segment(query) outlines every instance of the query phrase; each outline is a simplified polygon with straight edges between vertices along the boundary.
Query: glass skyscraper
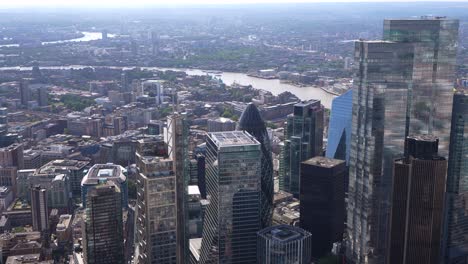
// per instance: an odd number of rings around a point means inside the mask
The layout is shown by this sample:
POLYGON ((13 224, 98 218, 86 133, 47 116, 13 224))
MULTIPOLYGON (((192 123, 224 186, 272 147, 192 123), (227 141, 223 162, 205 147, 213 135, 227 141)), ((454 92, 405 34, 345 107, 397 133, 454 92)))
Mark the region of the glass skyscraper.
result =
POLYGON ((284 264, 288 263, 301 264, 307 264, 311 263, 311 255, 310 250, 312 242, 312 235, 307 231, 300 228, 287 225, 279 225, 266 228, 258 232, 258 264, 284 264))
POLYGON ((443 263, 452 264, 464 264, 468 263, 468 241, 467 237, 468 233, 468 136, 468 90, 464 89, 459 91, 454 95, 451 128, 449 161, 448 166, 447 191, 447 198, 445 226, 444 247, 445 258, 443 263))
POLYGON ((261 148, 259 142, 251 135, 243 131, 233 131, 231 132, 214 132, 208 134, 206 142, 207 146, 206 153, 206 173, 207 195, 210 202, 206 210, 203 229, 203 236, 201 245, 200 264, 212 263, 235 264, 256 264, 256 252, 257 239, 256 234, 261 228, 261 215, 260 211, 261 201, 261 148))
POLYGON ((328 132, 328 139, 326 151, 326 157, 334 159, 346 160, 349 164, 349 157, 351 141, 352 108, 353 100, 352 89, 333 99, 328 132))
POLYGON ((424 134, 429 133, 440 136, 440 154, 445 157, 448 152, 449 119, 451 111, 458 32, 458 21, 438 17, 402 20, 386 20, 384 24, 384 41, 360 41, 356 43, 355 60, 358 67, 354 81, 353 94, 353 110, 347 212, 346 251, 347 258, 353 263, 386 263, 385 255, 387 248, 393 160, 403 155, 406 136, 413 134, 424 134))
POLYGON ((300 185, 300 170, 301 162, 313 157, 323 155, 323 140, 324 118, 324 108, 319 100, 310 100, 312 101, 302 102, 294 105, 294 113, 287 118, 287 126, 285 130, 285 141, 282 150, 280 164, 279 186, 281 190, 291 193, 297 198, 299 197, 300 185))
POLYGON ((261 151, 262 155, 261 162, 261 184, 262 194, 261 198, 262 202, 262 227, 264 228, 270 226, 271 222, 273 207, 273 166, 271 148, 270 140, 266 128, 265 124, 256 106, 252 103, 250 103, 241 115, 238 126, 238 130, 243 130, 254 136, 261 145, 261 151))

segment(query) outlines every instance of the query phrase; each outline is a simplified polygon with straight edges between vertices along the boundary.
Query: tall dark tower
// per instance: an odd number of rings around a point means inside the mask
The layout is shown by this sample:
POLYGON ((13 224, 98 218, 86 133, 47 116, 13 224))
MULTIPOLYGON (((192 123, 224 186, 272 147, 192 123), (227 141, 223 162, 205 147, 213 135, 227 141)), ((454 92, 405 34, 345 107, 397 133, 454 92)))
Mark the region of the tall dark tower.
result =
POLYGON ((261 145, 261 151, 262 155, 261 160, 261 186, 262 192, 261 197, 262 215, 261 213, 262 223, 262 228, 265 228, 271 225, 273 205, 273 194, 274 190, 273 185, 273 167, 271 149, 270 141, 265 124, 256 106, 250 103, 241 115, 237 130, 243 130, 254 136, 261 145))
POLYGON ((434 264, 439 263, 443 215, 444 198, 447 169, 447 160, 438 155, 438 138, 430 135, 414 136, 406 138, 406 146, 405 157, 394 162, 394 172, 392 194, 392 204, 390 222, 390 238, 388 259, 387 263, 416 264, 434 264))
POLYGON ((468 202, 468 89, 456 91, 453 100, 453 105, 449 153, 447 184, 446 214, 444 230, 445 233, 443 246, 445 259, 443 263, 452 264, 464 264, 468 263, 468 241, 467 237, 468 231, 468 215, 466 206, 468 202))

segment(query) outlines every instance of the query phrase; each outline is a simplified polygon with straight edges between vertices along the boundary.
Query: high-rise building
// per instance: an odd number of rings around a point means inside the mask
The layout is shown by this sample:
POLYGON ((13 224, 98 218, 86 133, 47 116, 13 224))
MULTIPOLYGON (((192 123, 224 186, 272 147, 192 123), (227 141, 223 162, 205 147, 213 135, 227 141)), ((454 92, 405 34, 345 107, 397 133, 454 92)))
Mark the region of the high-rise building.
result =
POLYGON ((331 110, 328 132, 328 138, 326 152, 326 157, 334 159, 346 160, 348 164, 351 147, 351 136, 352 114, 352 89, 333 99, 331 110))
POLYGON ((458 90, 454 96, 451 126, 450 147, 448 165, 448 169, 446 195, 447 204, 445 209, 446 215, 445 219, 443 251, 444 249, 444 263, 451 264, 464 264, 468 263, 468 241, 467 237, 468 231, 468 213, 466 205, 468 202, 468 90, 458 90))
POLYGON ((268 227, 258 232, 258 243, 257 247, 258 255, 257 264, 282 264, 286 263, 305 264, 311 263, 311 256, 310 252, 312 235, 309 232, 298 227, 294 227, 289 225, 280 225, 276 226, 268 227))
POLYGON ((393 193, 390 223, 390 237, 388 259, 388 263, 415 264, 433 264, 440 263, 440 248, 442 232, 444 198, 447 170, 447 160, 438 155, 438 138, 428 135, 407 137, 405 157, 394 162, 393 193))
POLYGON ((261 184, 262 194, 261 198, 262 204, 261 203, 262 216, 262 227, 265 228, 271 225, 273 206, 273 194, 274 190, 273 175, 273 166, 271 148, 270 140, 266 128, 265 124, 257 108, 254 104, 249 104, 242 114, 239 121, 238 130, 243 130, 254 136, 256 140, 260 143, 262 157, 261 158, 261 184))
POLYGON ((446 156, 448 144, 448 125, 446 121, 450 116, 452 87, 454 82, 454 68, 456 56, 458 21, 438 17, 430 18, 399 20, 386 20, 384 27, 384 41, 356 41, 355 60, 357 69, 353 89, 353 111, 347 210, 346 253, 348 260, 355 263, 385 263, 389 230, 389 221, 393 160, 401 156, 405 149, 405 138, 410 134, 430 133, 440 135, 440 155, 446 156))
POLYGON ((155 102, 157 106, 161 105, 163 102, 164 95, 163 82, 159 80, 147 80, 143 82, 142 83, 143 92, 150 92, 154 93, 155 97, 155 102))
POLYGON ((120 92, 122 93, 129 92, 130 88, 129 84, 128 75, 127 71, 122 71, 121 76, 121 81, 120 92))
POLYGON ((91 167, 83 178, 81 182, 81 196, 83 204, 83 208, 87 206, 87 199, 86 199, 88 191, 95 186, 100 184, 101 181, 105 180, 114 182, 119 188, 119 194, 121 194, 121 205, 124 207, 128 207, 128 192, 127 171, 121 166, 110 163, 108 164, 96 164, 91 167))
POLYGON ((312 248, 308 248, 314 258, 322 258, 330 253, 335 242, 342 241, 344 232, 345 214, 345 179, 347 175, 347 169, 345 161, 321 157, 316 157, 302 162, 301 167, 300 211, 300 226, 312 234, 312 248))
POLYGON ((47 190, 39 186, 35 186, 31 188, 31 209, 33 228, 34 231, 41 231, 39 232, 47 231, 49 227, 49 221, 48 207, 47 190))
POLYGON ((187 205, 187 201, 189 177, 189 164, 188 151, 189 127, 185 115, 183 114, 173 113, 167 120, 167 134, 165 138, 168 148, 168 153, 169 157, 173 162, 173 170, 175 174, 176 184, 177 234, 177 264, 184 264, 189 252, 188 241, 188 232, 187 228, 188 222, 187 205))
POLYGON ((260 211, 261 201, 261 148, 259 142, 252 136, 246 132, 240 131, 220 132, 209 133, 207 137, 206 162, 206 171, 207 195, 210 202, 206 210, 203 227, 203 236, 201 245, 200 264, 213 263, 219 263, 232 264, 237 263, 247 264, 256 263, 256 232, 260 230, 261 224, 261 215, 260 211))
POLYGON ((285 132, 285 140, 281 155, 280 167, 279 184, 280 189, 293 194, 296 198, 299 197, 300 183, 300 166, 301 162, 316 156, 323 156, 323 141, 324 119, 324 108, 319 100, 312 100, 307 102, 302 102, 294 105, 294 113, 288 116, 285 132))
POLYGON ((47 106, 48 104, 48 90, 47 86, 40 86, 38 89, 38 98, 37 98, 39 106, 47 106))
POLYGON ((137 152, 137 163, 140 173, 137 179, 137 205, 135 253, 137 264, 175 264, 177 255, 177 215, 176 192, 176 176, 173 170, 173 161, 169 159, 160 158, 153 156, 144 156, 137 152))
POLYGON ((86 194, 86 217, 84 222, 83 235, 83 250, 85 263, 90 264, 125 264, 124 251, 122 209, 120 187, 113 182, 103 180, 100 184, 92 187, 86 194))
POLYGON ((21 104, 24 106, 27 106, 29 101, 31 100, 31 91, 29 87, 29 84, 27 80, 21 80, 19 86, 19 91, 21 104))
POLYGON ((4 148, 0 148, 0 166, 5 167, 15 167, 18 169, 23 169, 24 167, 23 150, 23 145, 20 143, 15 143, 4 148))

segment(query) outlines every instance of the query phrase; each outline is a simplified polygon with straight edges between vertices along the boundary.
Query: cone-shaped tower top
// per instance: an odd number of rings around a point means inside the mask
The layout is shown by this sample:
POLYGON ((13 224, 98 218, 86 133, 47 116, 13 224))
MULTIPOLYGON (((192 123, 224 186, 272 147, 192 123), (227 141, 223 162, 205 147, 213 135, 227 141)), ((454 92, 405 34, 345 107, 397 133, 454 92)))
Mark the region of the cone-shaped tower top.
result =
POLYGON ((241 116, 238 123, 238 130, 245 130, 249 132, 254 135, 253 136, 257 137, 256 133, 262 133, 265 128, 266 130, 265 124, 256 105, 252 103, 250 103, 244 111, 241 116))

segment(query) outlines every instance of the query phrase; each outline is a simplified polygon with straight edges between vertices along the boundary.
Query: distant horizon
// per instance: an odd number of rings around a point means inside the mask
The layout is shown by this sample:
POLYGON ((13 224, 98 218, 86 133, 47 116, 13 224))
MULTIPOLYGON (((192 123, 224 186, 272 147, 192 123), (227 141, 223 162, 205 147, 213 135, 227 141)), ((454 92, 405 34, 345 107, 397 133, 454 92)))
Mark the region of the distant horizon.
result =
POLYGON ((65 1, 61 0, 19 0, 6 3, 0 3, 0 9, 9 9, 34 7, 55 8, 59 8, 82 7, 86 8, 90 7, 99 8, 107 8, 134 7, 134 8, 151 6, 152 7, 168 7, 176 6, 180 7, 187 6, 221 6, 225 5, 234 6, 242 5, 275 4, 312 4, 355 3, 432 3, 468 3, 468 0, 452 0, 448 1, 438 0, 332 0, 330 1, 324 0, 243 0, 172 0, 169 2, 162 0, 100 0, 69 0, 65 1))

